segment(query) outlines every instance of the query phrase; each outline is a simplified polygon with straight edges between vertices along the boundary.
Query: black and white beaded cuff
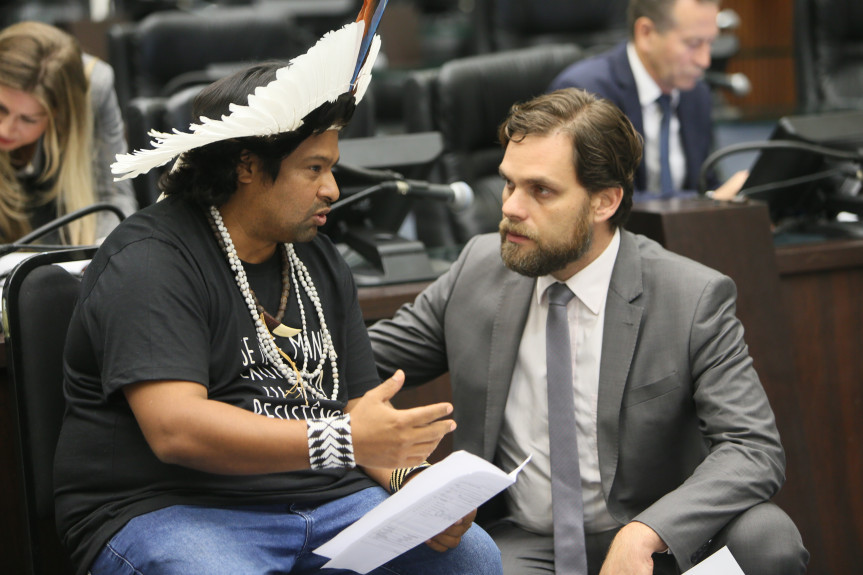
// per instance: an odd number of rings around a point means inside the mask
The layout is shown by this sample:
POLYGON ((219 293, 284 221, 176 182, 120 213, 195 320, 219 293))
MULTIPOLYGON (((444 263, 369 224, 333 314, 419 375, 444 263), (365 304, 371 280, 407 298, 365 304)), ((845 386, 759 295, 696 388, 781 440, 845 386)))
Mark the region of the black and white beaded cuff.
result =
POLYGON ((310 464, 313 470, 340 468, 352 468, 356 466, 352 441, 350 414, 345 414, 340 416, 307 420, 307 430, 310 464))
POLYGON ((408 477, 414 473, 431 466, 431 464, 425 461, 417 466, 406 468, 399 468, 392 470, 390 478, 390 489, 391 493, 394 493, 401 489, 408 477))

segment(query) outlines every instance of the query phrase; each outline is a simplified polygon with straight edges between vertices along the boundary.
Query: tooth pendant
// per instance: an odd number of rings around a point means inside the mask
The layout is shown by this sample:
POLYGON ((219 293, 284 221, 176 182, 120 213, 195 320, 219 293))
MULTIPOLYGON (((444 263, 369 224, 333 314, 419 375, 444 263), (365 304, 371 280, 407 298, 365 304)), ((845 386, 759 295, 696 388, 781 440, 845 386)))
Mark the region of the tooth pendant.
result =
POLYGON ((284 338, 289 338, 293 337, 301 332, 301 329, 289 327, 281 323, 280 323, 272 329, 271 332, 273 335, 284 338))

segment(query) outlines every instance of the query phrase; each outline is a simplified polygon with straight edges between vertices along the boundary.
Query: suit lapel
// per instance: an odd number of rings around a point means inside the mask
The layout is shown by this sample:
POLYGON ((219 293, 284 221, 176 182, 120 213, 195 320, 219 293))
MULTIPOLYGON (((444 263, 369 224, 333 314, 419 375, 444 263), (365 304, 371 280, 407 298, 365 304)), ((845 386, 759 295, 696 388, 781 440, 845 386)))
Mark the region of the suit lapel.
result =
MULTIPOLYGON (((636 131, 640 134, 644 134, 642 109, 639 99, 636 82, 629 63, 625 42, 616 50, 611 59, 611 72, 619 90, 619 96, 622 103, 621 109, 629 119, 636 131)), ((644 190, 646 186, 646 170, 643 160, 636 169, 635 186, 636 190, 644 190)))
POLYGON ((599 383, 597 436, 600 473, 606 499, 610 493, 617 469, 620 413, 622 398, 638 338, 643 308, 632 303, 643 292, 641 262, 635 238, 631 233, 621 230, 621 239, 619 251, 613 270, 606 304, 599 383))
POLYGON ((530 302, 535 284, 535 280, 511 272, 504 281, 497 304, 490 340, 490 346, 485 417, 483 452, 486 459, 492 460, 494 456, 521 338, 528 314, 530 302))

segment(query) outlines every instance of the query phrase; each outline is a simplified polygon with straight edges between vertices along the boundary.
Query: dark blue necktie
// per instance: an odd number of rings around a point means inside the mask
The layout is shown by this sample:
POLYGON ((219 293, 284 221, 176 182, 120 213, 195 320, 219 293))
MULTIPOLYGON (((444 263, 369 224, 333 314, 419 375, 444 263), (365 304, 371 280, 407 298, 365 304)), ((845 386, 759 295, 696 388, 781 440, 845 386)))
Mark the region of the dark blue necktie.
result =
POLYGON ((575 296, 565 284, 557 282, 547 290, 549 303, 546 331, 547 381, 550 459, 552 490, 553 536, 556 575, 587 575, 587 566, 584 529, 583 502, 576 430, 570 336, 566 305, 575 296))
POLYGON ((660 191, 663 195, 670 194, 673 190, 670 162, 670 124, 672 111, 671 110, 671 96, 667 94, 662 94, 657 101, 662 112, 660 128, 660 191))

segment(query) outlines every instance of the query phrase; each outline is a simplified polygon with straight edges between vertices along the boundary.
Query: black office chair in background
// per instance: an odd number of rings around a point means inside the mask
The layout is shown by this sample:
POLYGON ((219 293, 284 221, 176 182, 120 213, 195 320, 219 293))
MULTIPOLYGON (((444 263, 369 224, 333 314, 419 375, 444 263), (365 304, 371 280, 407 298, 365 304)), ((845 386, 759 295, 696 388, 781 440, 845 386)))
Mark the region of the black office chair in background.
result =
POLYGON ((109 60, 115 70, 117 96, 124 115, 130 101, 136 97, 168 97, 174 92, 191 84, 209 83, 222 68, 276 58, 289 59, 305 52, 317 39, 310 31, 294 23, 290 11, 281 6, 291 4, 271 2, 260 6, 224 6, 198 12, 166 11, 153 13, 138 22, 124 23, 112 26, 108 33, 109 60))
POLYGON ((58 250, 35 255, 18 264, 7 278, 3 287, 2 310, 8 364, 16 449, 21 477, 20 485, 24 506, 23 526, 27 575, 64 575, 72 572, 67 556, 60 543, 54 527, 53 460, 65 407, 63 392, 63 353, 67 329, 80 287, 80 279, 56 263, 91 260, 96 247, 58 250))
POLYGON ((857 110, 863 109, 863 4, 858 0, 794 0, 794 51, 797 93, 801 112, 814 113, 824 111, 857 110))
POLYGON ((569 44, 550 44, 456 59, 446 63, 436 71, 421 70, 409 80, 405 88, 407 124, 419 131, 436 130, 443 135, 444 150, 431 175, 434 180, 443 183, 465 181, 474 190, 474 203, 469 209, 454 213, 439 202, 417 201, 415 207, 417 237, 429 247, 461 245, 474 235, 496 230, 500 220, 503 183, 498 174, 498 168, 504 154, 497 137, 497 130, 513 103, 530 99, 545 92, 552 79, 566 66, 582 57, 583 52, 579 47, 569 44))
POLYGON ((475 18, 478 49, 480 53, 514 49, 541 44, 575 43, 588 52, 597 52, 611 47, 628 37, 626 26, 626 11, 629 0, 546 0, 539 2, 532 0, 477 0, 475 7, 475 18))

